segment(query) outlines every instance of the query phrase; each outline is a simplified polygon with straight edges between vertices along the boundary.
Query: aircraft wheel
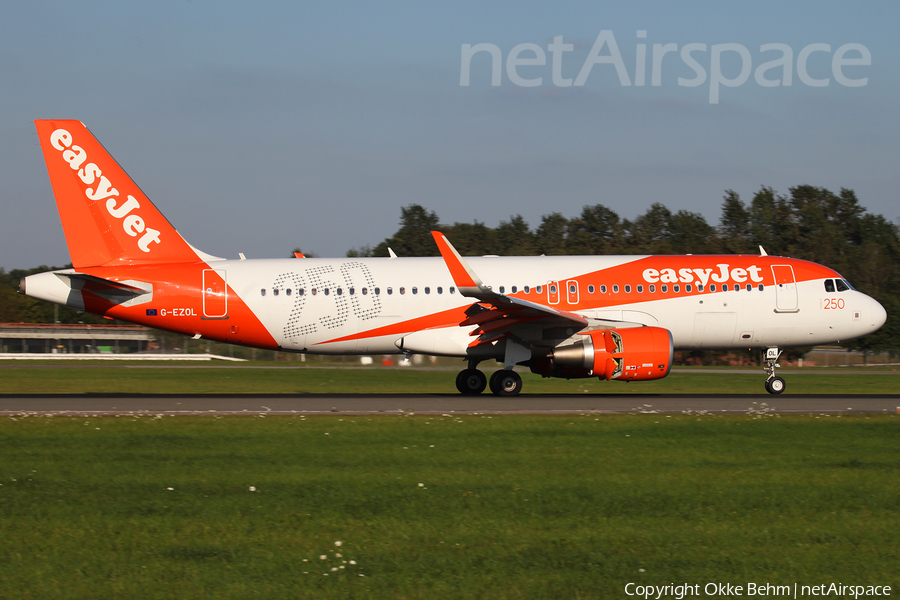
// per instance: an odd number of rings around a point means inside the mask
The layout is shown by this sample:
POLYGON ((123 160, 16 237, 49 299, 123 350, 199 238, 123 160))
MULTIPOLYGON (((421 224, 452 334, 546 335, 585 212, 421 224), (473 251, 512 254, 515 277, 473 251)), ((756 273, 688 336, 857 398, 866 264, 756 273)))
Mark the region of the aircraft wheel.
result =
POLYGON ((511 370, 501 370, 496 372, 492 375, 490 385, 492 393, 499 396, 516 396, 521 392, 523 383, 520 376, 515 372, 511 370))
POLYGON ((500 385, 498 379, 503 374, 504 370, 494 371, 489 380, 488 387, 493 395, 500 395, 500 385))
POLYGON ((786 386, 785 380, 780 377, 774 377, 766 382, 766 390, 771 394, 781 394, 785 390, 786 386))
POLYGON ((456 386, 459 392, 464 395, 477 395, 483 392, 487 384, 486 376, 480 371, 476 369, 466 369, 458 373, 456 380, 456 386))

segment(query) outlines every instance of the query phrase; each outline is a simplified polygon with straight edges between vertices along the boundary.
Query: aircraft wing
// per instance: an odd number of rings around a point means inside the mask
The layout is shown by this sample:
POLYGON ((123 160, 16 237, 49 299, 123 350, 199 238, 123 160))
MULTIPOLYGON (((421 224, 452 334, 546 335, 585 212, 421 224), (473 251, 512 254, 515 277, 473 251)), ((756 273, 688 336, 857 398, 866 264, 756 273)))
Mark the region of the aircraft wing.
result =
POLYGON ((588 319, 577 314, 495 292, 481 280, 460 255, 442 232, 432 231, 433 236, 457 288, 463 296, 477 299, 478 303, 472 305, 466 312, 467 318, 458 324, 462 327, 477 325, 470 335, 479 337, 469 346, 473 347, 493 342, 512 335, 524 325, 533 323, 541 329, 552 327, 570 328, 576 331, 588 327, 588 319))

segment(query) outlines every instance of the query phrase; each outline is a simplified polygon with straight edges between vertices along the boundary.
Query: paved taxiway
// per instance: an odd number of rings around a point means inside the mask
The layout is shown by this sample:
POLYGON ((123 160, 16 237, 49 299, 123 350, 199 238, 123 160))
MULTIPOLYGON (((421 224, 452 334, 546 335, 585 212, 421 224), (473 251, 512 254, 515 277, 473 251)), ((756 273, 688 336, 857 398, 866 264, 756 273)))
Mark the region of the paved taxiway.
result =
POLYGON ((175 414, 220 413, 260 413, 283 414, 306 413, 392 413, 407 412, 430 413, 486 413, 501 414, 585 412, 628 413, 636 412, 746 414, 761 412, 814 414, 887 414, 900 412, 900 394, 884 395, 650 395, 523 395, 511 398, 501 398, 490 395, 466 397, 455 394, 416 395, 412 394, 232 395, 134 395, 101 394, 97 395, 0 395, 0 414, 47 413, 64 413, 117 414, 138 412, 175 414))

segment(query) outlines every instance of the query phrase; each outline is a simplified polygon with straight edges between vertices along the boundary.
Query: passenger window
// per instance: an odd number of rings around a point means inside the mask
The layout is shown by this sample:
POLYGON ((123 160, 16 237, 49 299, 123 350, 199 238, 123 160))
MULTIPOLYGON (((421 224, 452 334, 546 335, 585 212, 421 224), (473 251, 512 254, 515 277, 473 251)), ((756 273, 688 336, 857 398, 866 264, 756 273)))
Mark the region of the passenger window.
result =
POLYGON ((680 286, 679 284, 675 284, 674 286, 673 284, 673 291, 676 293, 680 292, 680 286))
POLYGON ((746 291, 752 291, 752 284, 746 284, 746 291))
POLYGON ((722 286, 722 290, 723 292, 727 292, 729 289, 728 284, 723 284, 722 286))
POLYGON ((704 287, 703 284, 698 284, 697 288, 698 292, 702 292, 704 291, 704 287))
POLYGON ((337 288, 336 291, 336 295, 340 296, 341 294, 342 296, 342 288, 337 288))
POLYGON ((326 296, 330 294, 330 290, 329 288, 325 288, 323 291, 323 292, 326 296))
POLYGON ((589 285, 588 288, 588 292, 592 294, 595 292, 595 289, 593 285, 589 285))
POLYGON ((286 291, 286 295, 289 296, 292 294, 292 290, 289 288, 288 288, 284 291, 286 291))
POLYGON ((631 287, 630 285, 626 285, 625 284, 624 289, 626 293, 630 293, 631 291, 631 287))
POLYGON ((668 291, 668 286, 665 284, 664 283, 661 287, 661 292, 663 293, 667 293, 668 291))
POLYGON ((836 279, 836 287, 838 292, 848 291, 850 288, 846 283, 846 282, 840 279, 836 279))
POLYGON ((440 286, 436 288, 436 290, 438 294, 442 294, 443 292, 442 286, 441 288, 440 286))
POLYGON ((265 289, 261 289, 261 296, 265 296, 266 295, 266 291, 265 289))
POLYGON ((505 286, 499 286, 499 293, 503 294, 504 292, 505 294, 505 286))
POLYGON ((362 296, 363 295, 367 295, 368 291, 365 287, 361 289, 362 296))
POLYGON ((313 288, 311 291, 311 293, 313 296, 317 295, 317 289, 313 288))
POLYGON ((355 288, 350 287, 348 290, 349 295, 354 295, 355 293, 355 288))
POLYGON ((405 294, 405 287, 401 287, 399 288, 399 292, 402 296, 403 295, 405 294))
POLYGON ((612 287, 612 291, 615 293, 617 293, 619 292, 619 288, 618 284, 614 284, 612 287))
POLYGON ((515 294, 516 292, 517 294, 517 286, 513 285, 511 289, 511 293, 515 294))
POLYGON ((551 294, 556 294, 557 290, 556 286, 554 285, 550 285, 549 292, 551 294))
POLYGON ((454 294, 456 290, 455 287, 451 286, 449 289, 449 293, 451 294, 454 294))
POLYGON ((758 283, 758 290, 760 291, 764 291, 764 286, 761 282, 759 285, 758 283))
POLYGON ((607 287, 605 284, 600 286, 600 292, 603 293, 607 293, 607 287))
POLYGON ((303 296, 305 292, 303 288, 299 288, 301 289, 298 289, 298 294, 301 296, 303 296))
POLYGON ((375 295, 380 295, 380 288, 376 287, 374 290, 375 295))
POLYGON ((651 284, 650 286, 649 284, 648 291, 651 293, 655 293, 656 291, 656 286, 653 284, 651 284))
POLYGON ((430 294, 430 287, 425 287, 424 289, 424 293, 426 294, 430 294))
POLYGON ((279 290, 278 288, 274 288, 273 290, 273 294, 274 296, 278 296, 279 294, 279 290))
MULTIPOLYGON (((419 293, 418 292, 417 286, 412 288, 412 293, 415 294, 419 293)), ((401 292, 402 294, 402 290, 401 288, 401 292)))
POLYGON ((685 287, 685 291, 688 293, 692 292, 692 285, 690 284, 686 284, 685 287))
POLYGON ((529 294, 530 292, 530 286, 524 286, 523 291, 525 294, 529 294))
POLYGON ((643 285, 641 285, 639 284, 636 289, 638 293, 643 293, 643 285))
POLYGON ((536 286, 535 291, 537 294, 541 294, 542 292, 542 286, 538 285, 540 286, 536 286))

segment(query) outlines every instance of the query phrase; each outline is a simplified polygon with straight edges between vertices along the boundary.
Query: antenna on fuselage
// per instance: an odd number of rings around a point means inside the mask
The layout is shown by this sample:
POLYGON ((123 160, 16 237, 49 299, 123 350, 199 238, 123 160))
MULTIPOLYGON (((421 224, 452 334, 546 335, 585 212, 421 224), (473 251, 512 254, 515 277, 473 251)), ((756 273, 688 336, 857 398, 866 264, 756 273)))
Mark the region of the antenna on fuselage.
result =
POLYGON ((764 249, 761 245, 759 245, 760 255, 761 256, 768 256, 767 252, 764 249))

